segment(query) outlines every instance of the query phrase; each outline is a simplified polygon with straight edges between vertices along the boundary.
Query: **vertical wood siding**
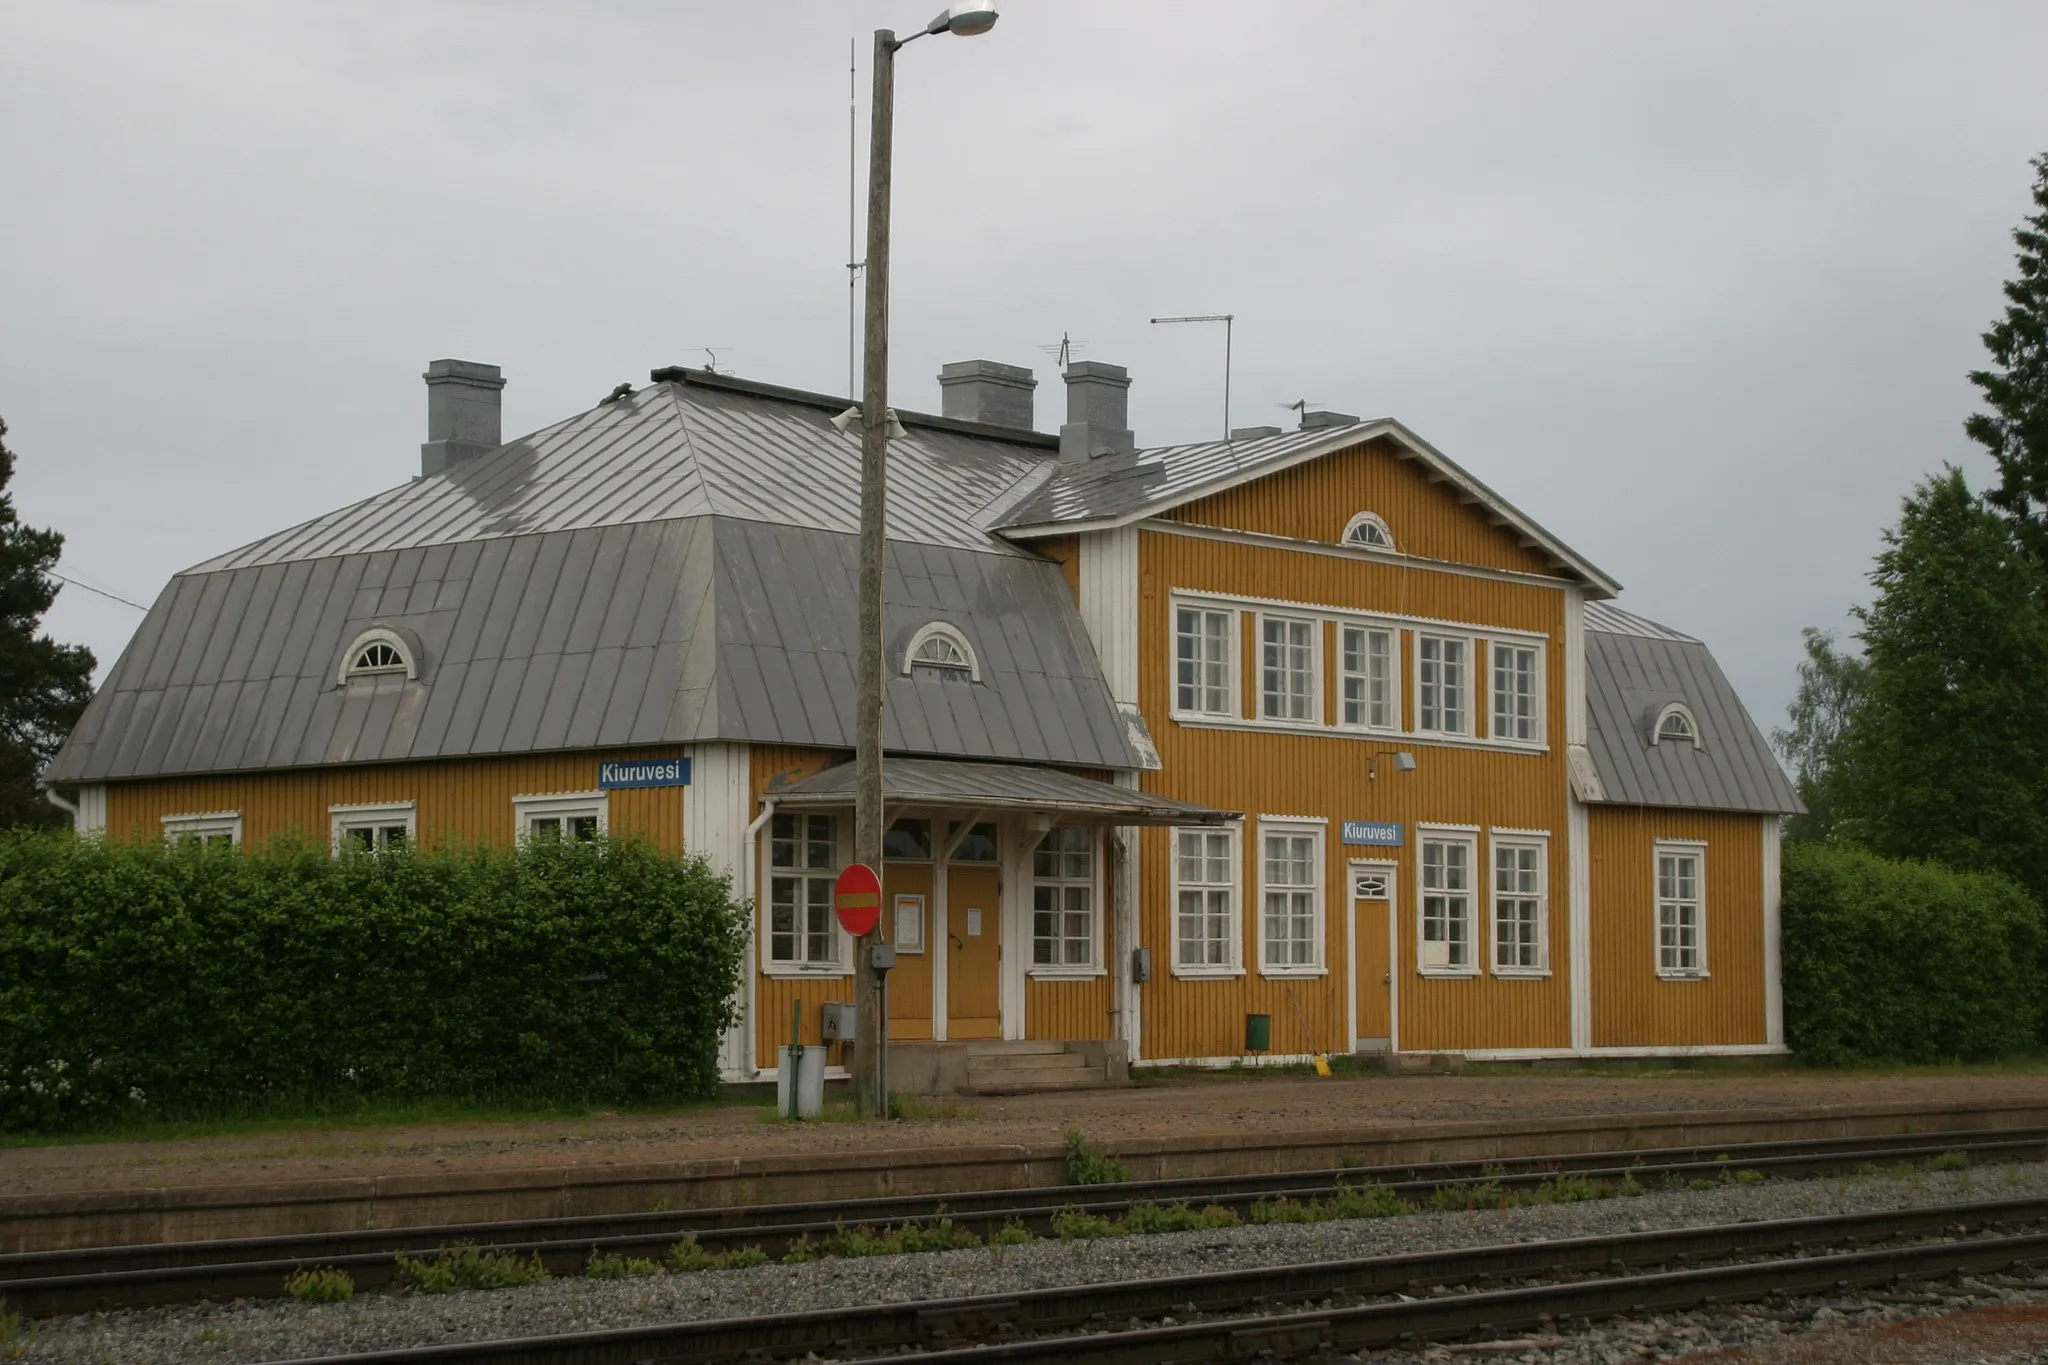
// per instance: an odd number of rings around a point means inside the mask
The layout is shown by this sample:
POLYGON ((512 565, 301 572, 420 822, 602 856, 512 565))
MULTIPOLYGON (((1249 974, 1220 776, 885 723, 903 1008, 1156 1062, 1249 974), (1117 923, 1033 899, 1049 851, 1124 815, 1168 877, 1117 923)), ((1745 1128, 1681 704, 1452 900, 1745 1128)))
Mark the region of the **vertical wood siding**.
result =
MULTIPOLYGON (((761 938, 762 908, 766 904, 769 850, 768 829, 763 827, 754 852, 756 866, 755 887, 757 1062, 766 1069, 777 1065, 777 1048, 789 1042, 792 1004, 800 1002, 802 1039, 807 1045, 822 1044, 822 1004, 828 1001, 852 1001, 855 981, 851 975, 772 977, 764 969, 767 947, 761 938)), ((817 773, 839 756, 832 751, 799 747, 758 745, 751 747, 752 808, 758 815, 760 798, 778 787, 817 773)), ((828 1053, 828 1065, 845 1065, 846 1047, 835 1044, 828 1053)), ((852 839, 850 827, 841 828, 842 848, 852 839)))
MULTIPOLYGON (((1108 975, 1080 979, 1030 976, 1027 971, 1025 986, 1025 1038, 1034 1039, 1104 1040, 1115 1036, 1113 985, 1108 975)), ((1115 963, 1120 949, 1115 933, 1115 877, 1109 832, 1105 830, 1098 835, 1102 964, 1106 969, 1115 963)), ((1028 949, 1030 939, 1028 923, 1023 937, 1028 949)), ((1099 781, 1107 775, 1088 774, 1099 781)), ((1028 914, 1029 895, 1025 897, 1028 914)))
POLYGON ((1590 810, 1592 991, 1593 1042, 1597 1046, 1668 1046, 1766 1043, 1766 1014, 1762 821, 1754 815, 1594 805, 1590 810), (1705 906, 1708 979, 1669 981, 1655 975, 1654 846, 1659 839, 1705 840, 1705 906))
MULTIPOLYGON (((330 839, 330 805, 416 801, 417 831, 422 846, 467 842, 507 845, 516 838, 514 796, 595 790, 600 762, 674 755, 680 746, 657 749, 616 750, 341 767, 286 772, 165 779, 109 785, 107 837, 118 840, 160 838, 163 815, 230 810, 242 811, 244 845, 257 848, 277 837, 298 836, 323 845, 330 839)), ((682 852, 685 787, 616 790, 608 794, 609 827, 612 834, 641 836, 666 853, 682 852)))
MULTIPOLYGON (((1246 1014, 1270 1014, 1276 1053, 1349 1049, 1349 1004, 1356 969, 1348 947, 1350 858, 1392 858, 1399 875, 1400 1040, 1406 1051, 1569 1046, 1566 778, 1563 757, 1563 593, 1553 588, 1147 531, 1141 539, 1140 699, 1165 766, 1142 779, 1150 791, 1247 813, 1240 881, 1242 977, 1215 980, 1174 977, 1169 832, 1145 831, 1141 923, 1157 960, 1154 981, 1144 989, 1144 1056, 1158 1058, 1241 1055, 1246 1014), (1176 589, 1223 592, 1541 632, 1549 638, 1546 711, 1547 753, 1505 752, 1434 745, 1411 734, 1375 739, 1205 729, 1177 724, 1170 717, 1170 593, 1176 589), (1549 831, 1549 978, 1424 979, 1416 969, 1417 821, 1549 831), (1260 814, 1325 817, 1323 977, 1275 980, 1258 974, 1258 820, 1260 814), (1345 847, 1339 833, 1345 819, 1401 822, 1407 838, 1398 850, 1345 847), (1397 747, 1416 753, 1418 771, 1365 776, 1371 753, 1397 747)), ((1487 838, 1481 835, 1475 879, 1481 964, 1488 963, 1487 838)), ((1384 906, 1375 902, 1367 923, 1384 934, 1384 906)), ((1257 686, 1253 661, 1245 659, 1247 699, 1257 686)), ((1414 723, 1413 695, 1404 697, 1404 723, 1414 723)), ((1484 679, 1472 703, 1484 715, 1484 679)))
POLYGON ((1400 458, 1398 443, 1382 437, 1159 514, 1165 519, 1323 542, 1337 542, 1352 516, 1361 511, 1375 511, 1387 522, 1398 550, 1404 554, 1459 563, 1544 574, 1556 572, 1544 556, 1519 544, 1512 531, 1490 524, 1482 507, 1460 503, 1448 484, 1432 484, 1419 461, 1400 458))
POLYGON ((1030 549, 1060 564, 1063 575, 1077 604, 1080 600, 1080 585, 1081 579, 1079 545, 1078 537, 1070 535, 1046 538, 1029 543, 1030 549))

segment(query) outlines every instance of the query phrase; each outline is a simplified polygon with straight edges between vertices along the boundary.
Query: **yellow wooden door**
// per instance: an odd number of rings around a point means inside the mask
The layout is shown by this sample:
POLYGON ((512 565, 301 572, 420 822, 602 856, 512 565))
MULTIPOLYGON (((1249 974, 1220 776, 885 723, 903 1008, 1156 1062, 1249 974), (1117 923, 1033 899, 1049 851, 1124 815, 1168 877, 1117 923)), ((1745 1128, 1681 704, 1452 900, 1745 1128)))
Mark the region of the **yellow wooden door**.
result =
POLYGON ((956 863, 948 869, 945 950, 948 954, 948 1036, 956 1040, 1001 1037, 1000 981, 1000 879, 996 867, 956 863))
POLYGON ((1391 960, 1389 908, 1393 892, 1392 868, 1353 868, 1352 875, 1355 956, 1353 981, 1357 999, 1356 1048, 1386 1048, 1391 1035, 1391 960))
POLYGON ((883 931, 886 938, 899 952, 888 982, 890 1037, 909 1041, 932 1038, 931 984, 930 901, 933 879, 932 868, 927 864, 890 862, 884 868, 883 931))

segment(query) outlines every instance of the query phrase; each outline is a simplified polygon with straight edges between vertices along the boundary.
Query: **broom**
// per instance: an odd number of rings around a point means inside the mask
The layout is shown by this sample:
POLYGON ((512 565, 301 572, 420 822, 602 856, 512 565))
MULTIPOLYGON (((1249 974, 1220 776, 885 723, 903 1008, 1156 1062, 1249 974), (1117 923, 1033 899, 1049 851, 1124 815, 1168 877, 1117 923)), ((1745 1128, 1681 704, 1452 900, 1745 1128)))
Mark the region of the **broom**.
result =
POLYGON ((1312 1031, 1300 1004, 1291 979, 1285 983, 1299 1023, 1308 1041, 1312 1054, 1312 1064, 1317 1075, 1321 1077, 1331 1077, 1333 1073, 1326 1055, 1316 1049, 1312 1031))

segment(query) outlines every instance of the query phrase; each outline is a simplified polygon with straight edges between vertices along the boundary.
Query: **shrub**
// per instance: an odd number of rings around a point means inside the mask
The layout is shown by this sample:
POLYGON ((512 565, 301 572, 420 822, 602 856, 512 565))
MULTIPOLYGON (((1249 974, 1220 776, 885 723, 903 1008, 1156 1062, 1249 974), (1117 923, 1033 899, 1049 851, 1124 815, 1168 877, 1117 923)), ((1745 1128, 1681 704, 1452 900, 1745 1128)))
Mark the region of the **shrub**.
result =
POLYGON ((524 1260, 511 1253, 485 1251, 466 1243, 440 1250, 428 1256, 416 1258, 402 1252, 394 1256, 401 1279, 420 1293, 439 1294, 462 1290, 489 1290, 519 1287, 539 1283, 551 1277, 536 1253, 524 1260))
POLYGON ((1055 1213, 1053 1220, 1053 1230, 1056 1237, 1065 1240, 1097 1239, 1115 1236, 1119 1231, 1118 1225, 1111 1220, 1070 1206, 1055 1213))
POLYGON ((707 1253, 698 1245, 694 1234, 689 1234, 671 1248, 667 1260, 668 1268, 683 1273, 711 1270, 747 1268, 768 1263, 770 1257, 758 1246, 748 1246, 721 1253, 707 1253))
POLYGON ((1083 1134, 1076 1130, 1069 1130, 1065 1136, 1067 1160, 1066 1165, 1067 1182, 1072 1185, 1091 1185, 1125 1183, 1131 1179, 1128 1167, 1123 1163, 1107 1155, 1089 1151, 1083 1134))
POLYGON ((1789 845, 1784 850, 1782 911, 1784 996, 1788 1044, 1805 1061, 1822 1065, 1986 1059, 2032 1046, 2042 1020, 2042 913, 2017 884, 1993 874, 1955 872, 1936 865, 1886 860, 1860 851, 1811 845, 1789 845))
POLYGON ((1143 1203, 1131 1206, 1118 1224, 1118 1230, 1125 1235, 1146 1235, 1239 1226, 1242 1221, 1235 1212, 1225 1207, 1212 1204, 1196 1210, 1183 1201, 1170 1204, 1143 1203))
POLYGON ((1027 1244, 1035 1240, 1034 1234, 1018 1220, 1012 1218, 1006 1220, 1003 1225, 990 1235, 989 1241, 990 1245, 1000 1247, 1027 1244))
POLYGON ((729 1023, 747 924, 727 882, 701 861, 670 858, 637 841, 538 841, 515 848, 330 857, 326 846, 288 843, 248 852, 190 842, 124 844, 15 831, 0 837, 0 1132, 101 1126, 142 1113, 175 1119, 278 1108, 337 1110, 389 1099, 650 1102, 715 1094, 718 1038, 729 1023))
POLYGON ((288 1296, 301 1302, 328 1303, 345 1301, 353 1297, 355 1289, 352 1277, 345 1272, 335 1268, 313 1268, 294 1273, 285 1280, 284 1287, 288 1296))

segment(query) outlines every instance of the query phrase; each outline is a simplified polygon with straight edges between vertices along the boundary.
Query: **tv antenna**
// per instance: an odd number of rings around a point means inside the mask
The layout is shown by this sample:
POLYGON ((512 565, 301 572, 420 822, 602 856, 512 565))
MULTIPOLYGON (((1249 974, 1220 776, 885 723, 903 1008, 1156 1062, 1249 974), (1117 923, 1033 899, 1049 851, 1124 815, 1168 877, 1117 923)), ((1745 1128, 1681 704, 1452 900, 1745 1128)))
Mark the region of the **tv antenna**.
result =
POLYGON ((1232 337, 1234 325, 1234 314, 1207 314, 1164 317, 1155 317, 1149 320, 1154 324, 1205 323, 1221 322, 1225 325, 1226 333, 1223 416, 1223 432, 1226 443, 1230 438, 1230 404, 1232 337))
POLYGON ((1302 398, 1289 403, 1275 404, 1284 409, 1296 412, 1300 419, 1305 420, 1308 410, 1317 404, 1318 400, 1310 400, 1302 398))
POLYGON ((856 39, 849 38, 848 233, 847 269, 849 273, 848 318, 848 398, 857 403, 861 395, 857 371, 858 337, 858 284, 866 262, 855 258, 858 251, 857 228, 857 175, 856 134, 857 130, 856 39))
POLYGON ((1043 344, 1038 347, 1042 352, 1055 358, 1058 368, 1063 372, 1069 365, 1075 352, 1087 346, 1089 342, 1072 340, 1069 334, 1064 332, 1058 343, 1043 344))
POLYGON ((717 352, 723 351, 729 353, 733 348, 725 346, 698 346, 684 346, 684 351, 702 351, 707 358, 701 369, 706 372, 727 375, 733 374, 734 370, 729 366, 719 366, 717 352))

